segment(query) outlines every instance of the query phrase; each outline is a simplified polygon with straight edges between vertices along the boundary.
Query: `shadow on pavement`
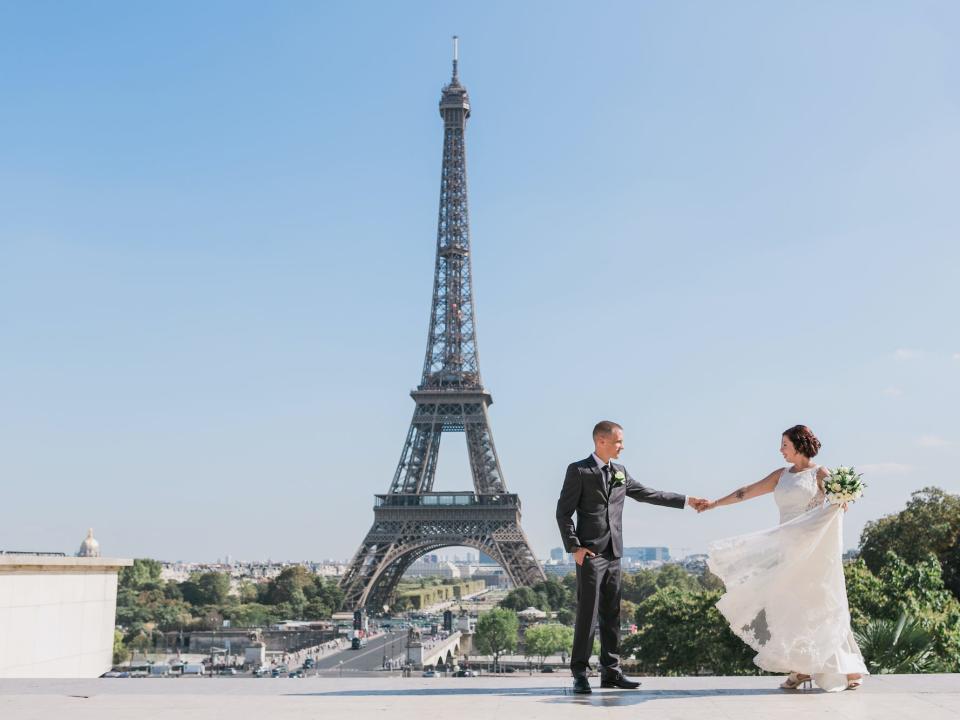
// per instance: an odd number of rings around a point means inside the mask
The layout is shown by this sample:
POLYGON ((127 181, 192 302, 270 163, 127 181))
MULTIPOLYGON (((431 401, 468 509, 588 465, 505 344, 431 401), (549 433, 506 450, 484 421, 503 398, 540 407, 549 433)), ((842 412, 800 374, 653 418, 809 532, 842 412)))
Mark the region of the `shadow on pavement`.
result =
MULTIPOLYGON (((545 700, 552 703, 570 703, 603 707, 626 706, 633 706, 657 700, 673 700, 686 698, 699 699, 718 697, 742 697, 783 696, 796 693, 787 693, 777 688, 767 689, 708 689, 684 691, 666 690, 645 691, 641 690, 609 690, 595 691, 590 695, 574 695, 571 691, 563 688, 565 697, 545 700)), ((802 694, 820 694, 824 691, 806 691, 802 694)))
MULTIPOLYGON (((359 690, 355 689, 312 693, 283 693, 292 696, 336 697, 430 697, 483 695, 513 697, 543 697, 550 702, 574 703, 588 705, 612 706, 619 705, 634 705, 658 699, 702 698, 724 696, 766 696, 795 694, 776 689, 712 689, 681 691, 658 690, 654 691, 634 690, 596 690, 590 695, 574 695, 569 687, 548 686, 527 688, 416 688, 392 690, 359 690)), ((806 691, 802 694, 819 694, 823 691, 806 691)))

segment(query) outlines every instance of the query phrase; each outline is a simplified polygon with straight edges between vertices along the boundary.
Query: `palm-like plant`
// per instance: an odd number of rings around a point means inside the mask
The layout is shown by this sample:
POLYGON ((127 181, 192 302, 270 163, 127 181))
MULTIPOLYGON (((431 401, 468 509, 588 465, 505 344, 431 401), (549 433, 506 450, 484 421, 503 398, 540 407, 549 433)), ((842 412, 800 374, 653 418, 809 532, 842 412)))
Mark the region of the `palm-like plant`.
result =
POLYGON ((897 621, 885 619, 872 619, 855 636, 870 672, 876 674, 906 674, 932 672, 937 659, 933 646, 933 639, 930 633, 916 620, 903 613, 897 621))

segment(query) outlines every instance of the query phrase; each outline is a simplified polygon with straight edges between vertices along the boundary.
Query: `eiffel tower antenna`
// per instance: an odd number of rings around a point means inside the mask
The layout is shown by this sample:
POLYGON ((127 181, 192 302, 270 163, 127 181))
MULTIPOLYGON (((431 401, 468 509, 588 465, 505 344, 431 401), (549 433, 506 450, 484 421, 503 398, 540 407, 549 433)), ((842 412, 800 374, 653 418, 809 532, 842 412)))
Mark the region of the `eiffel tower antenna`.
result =
POLYGON ((447 546, 468 546, 488 555, 503 567, 514 585, 524 587, 546 579, 520 524, 520 497, 508 492, 493 440, 487 410, 493 400, 481 382, 477 346, 468 209, 465 138, 466 120, 471 116, 467 89, 459 82, 459 39, 454 35, 452 78, 442 91, 439 108, 444 128, 443 152, 434 281, 426 352, 420 385, 410 394, 415 402, 413 417, 389 491, 375 497, 374 522, 341 581, 346 607, 383 610, 407 567, 421 556, 447 546), (473 491, 433 492, 441 435, 446 432, 465 432, 473 485, 473 491))
POLYGON ((459 43, 459 38, 455 34, 452 38, 453 42, 453 64, 452 79, 455 83, 459 81, 458 65, 459 57, 458 49, 459 43))

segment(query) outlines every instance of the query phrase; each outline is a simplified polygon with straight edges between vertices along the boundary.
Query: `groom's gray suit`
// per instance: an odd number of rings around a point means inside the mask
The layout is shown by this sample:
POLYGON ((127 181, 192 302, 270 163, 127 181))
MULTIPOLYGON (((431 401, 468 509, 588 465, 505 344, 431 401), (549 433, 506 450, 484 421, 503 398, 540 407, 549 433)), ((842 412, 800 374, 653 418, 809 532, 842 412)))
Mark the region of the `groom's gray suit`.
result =
POLYGON ((583 547, 596 554, 585 558, 582 565, 577 566, 577 610, 574 641, 570 665, 574 676, 586 676, 593 644, 594 624, 598 618, 601 648, 600 661, 603 676, 614 676, 620 673, 619 656, 621 584, 620 559, 623 551, 622 528, 622 514, 625 496, 637 501, 682 509, 686 503, 685 495, 649 489, 634 480, 622 465, 610 462, 611 470, 602 470, 599 458, 592 455, 568 466, 556 511, 556 515, 565 549, 570 554, 583 547), (615 475, 623 472, 623 481, 618 481, 615 475))

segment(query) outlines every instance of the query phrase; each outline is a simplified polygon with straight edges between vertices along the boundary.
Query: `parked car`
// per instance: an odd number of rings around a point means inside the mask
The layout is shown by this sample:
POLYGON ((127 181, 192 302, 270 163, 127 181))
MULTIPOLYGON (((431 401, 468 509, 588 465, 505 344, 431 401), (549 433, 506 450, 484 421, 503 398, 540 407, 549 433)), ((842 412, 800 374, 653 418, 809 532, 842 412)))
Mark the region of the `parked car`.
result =
POLYGON ((548 666, 544 666, 543 668, 542 666, 541 672, 546 673, 554 673, 555 671, 553 667, 548 666))
POLYGON ((474 677, 478 674, 472 670, 468 669, 462 669, 457 671, 452 675, 455 677, 474 677))
POLYGON ((438 675, 435 670, 429 669, 427 670, 426 670, 422 673, 422 677, 427 678, 434 678, 438 676, 438 675))
POLYGON ((205 666, 201 663, 184 663, 182 670, 182 676, 203 676, 206 671, 205 666))
POLYGON ((226 676, 234 676, 238 674, 236 669, 232 667, 226 667, 228 668, 223 668, 219 671, 219 675, 226 676))
POLYGON ((305 677, 304 672, 301 670, 297 670, 289 672, 288 677, 289 678, 301 678, 305 677))

